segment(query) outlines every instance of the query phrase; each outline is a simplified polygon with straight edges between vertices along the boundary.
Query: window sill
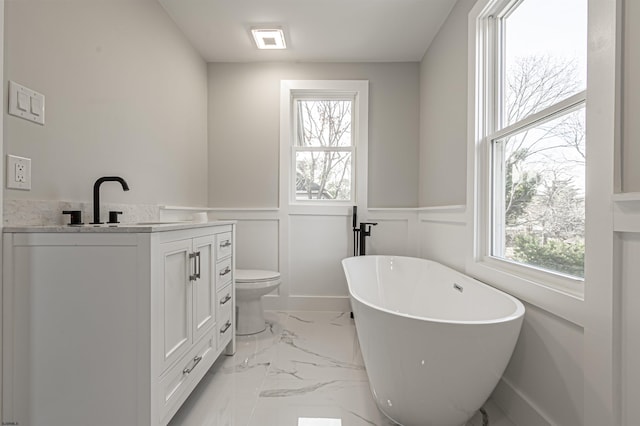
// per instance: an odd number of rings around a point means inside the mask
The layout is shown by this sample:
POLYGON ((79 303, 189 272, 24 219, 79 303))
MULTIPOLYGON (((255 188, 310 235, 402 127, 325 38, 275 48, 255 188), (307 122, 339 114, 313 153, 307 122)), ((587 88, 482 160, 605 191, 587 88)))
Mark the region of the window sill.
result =
POLYGON ((612 198, 614 202, 613 208, 614 216, 613 214, 614 231, 618 232, 635 233, 640 233, 640 193, 636 192, 631 193, 622 193, 614 194, 612 198))
POLYGON ((510 265, 506 268, 501 261, 494 259, 485 259, 480 261, 472 259, 467 261, 466 270, 467 274, 475 278, 510 294, 525 302, 540 308, 579 326, 584 326, 584 297, 555 287, 551 281, 536 279, 529 275, 520 274, 518 270, 529 269, 515 265, 510 265))
POLYGON ((321 202, 317 204, 313 203, 295 203, 289 204, 288 210, 288 214, 295 215, 306 215, 341 216, 350 216, 352 213, 352 204, 346 203, 336 202, 336 204, 330 205, 321 202))

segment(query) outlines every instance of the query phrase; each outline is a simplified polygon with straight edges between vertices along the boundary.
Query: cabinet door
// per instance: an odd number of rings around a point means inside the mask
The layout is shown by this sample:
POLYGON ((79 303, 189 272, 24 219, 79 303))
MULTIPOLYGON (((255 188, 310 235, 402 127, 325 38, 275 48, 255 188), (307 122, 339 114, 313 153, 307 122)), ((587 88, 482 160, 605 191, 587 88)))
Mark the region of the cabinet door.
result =
POLYGON ((213 234, 193 239, 193 249, 196 254, 197 278, 194 282, 193 287, 193 298, 194 338, 196 340, 209 331, 215 322, 215 304, 216 300, 215 285, 215 242, 213 234))
POLYGON ((190 347, 192 340, 192 323, 193 319, 192 312, 192 285, 189 277, 193 274, 193 265, 194 259, 189 256, 191 252, 192 239, 164 243, 160 245, 160 252, 162 260, 161 285, 160 323, 162 351, 163 357, 162 361, 163 371, 184 354, 190 347))

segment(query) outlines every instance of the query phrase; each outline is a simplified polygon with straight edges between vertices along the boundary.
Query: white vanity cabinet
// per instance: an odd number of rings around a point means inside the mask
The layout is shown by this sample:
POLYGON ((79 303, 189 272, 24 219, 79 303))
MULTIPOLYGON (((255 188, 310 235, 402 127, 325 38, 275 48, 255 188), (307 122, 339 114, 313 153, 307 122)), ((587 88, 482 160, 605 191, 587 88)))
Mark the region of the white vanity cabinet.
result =
POLYGON ((89 425, 95 426, 164 425, 168 422, 217 358, 224 353, 231 354, 235 351, 234 239, 236 225, 232 222, 213 222, 208 224, 136 226, 112 228, 5 228, 3 278, 3 362, 2 423, 24 426, 89 425))
POLYGON ((234 244, 233 233, 228 232, 216 234, 216 260, 214 273, 215 277, 216 301, 216 310, 218 346, 223 346, 227 345, 235 334, 235 286, 230 284, 234 282, 233 278, 235 268, 234 257, 232 256, 234 244))
POLYGON ((161 289, 159 296, 160 318, 165 319, 159 324, 162 343, 162 367, 163 371, 186 353, 194 340, 199 340, 205 334, 211 330, 215 322, 215 313, 214 246, 215 235, 207 235, 198 238, 164 242, 160 244, 159 248, 162 265, 158 270, 161 289))

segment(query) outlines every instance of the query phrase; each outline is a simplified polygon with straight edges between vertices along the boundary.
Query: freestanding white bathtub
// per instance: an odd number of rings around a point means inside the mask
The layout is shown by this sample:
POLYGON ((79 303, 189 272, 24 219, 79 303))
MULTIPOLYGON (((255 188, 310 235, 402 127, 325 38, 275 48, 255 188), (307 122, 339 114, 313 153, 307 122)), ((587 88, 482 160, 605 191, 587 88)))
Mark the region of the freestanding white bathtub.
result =
POLYGON ((348 284, 358 337, 373 396, 382 412, 395 422, 405 426, 458 426, 464 424, 487 400, 502 375, 511 356, 520 331, 525 310, 521 302, 515 298, 436 262, 416 258, 392 256, 362 256, 344 259, 342 262, 348 284))

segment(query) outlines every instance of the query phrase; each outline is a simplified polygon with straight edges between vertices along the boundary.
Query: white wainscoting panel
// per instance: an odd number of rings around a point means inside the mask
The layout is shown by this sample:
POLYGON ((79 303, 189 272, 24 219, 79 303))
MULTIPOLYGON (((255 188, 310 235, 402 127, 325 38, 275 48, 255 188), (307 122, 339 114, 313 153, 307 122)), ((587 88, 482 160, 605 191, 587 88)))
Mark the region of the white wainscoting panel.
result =
POLYGON ((414 253, 410 253, 408 245, 409 237, 409 219, 382 219, 370 218, 371 221, 379 224, 376 226, 372 227, 371 236, 367 238, 367 254, 406 256, 412 256, 414 253))
POLYGON ((236 265, 238 269, 261 269, 279 271, 279 221, 274 219, 265 219, 255 220, 251 220, 238 220, 237 226, 236 243, 236 265))
POLYGON ((348 293, 346 281, 341 263, 342 259, 351 255, 351 218, 346 216, 323 216, 302 215, 298 216, 290 216, 289 229, 289 259, 290 275, 289 292, 290 296, 347 297, 348 293))
POLYGON ((502 408, 507 416, 522 426, 545 425, 584 425, 583 410, 584 412, 583 395, 584 384, 583 365, 584 330, 579 326, 525 302, 526 313, 520 335, 511 359, 503 376, 500 388, 492 397, 498 406, 502 408), (531 407, 544 407, 543 411, 537 410, 539 416, 532 416, 531 407), (513 403, 522 398, 527 404, 513 403))
MULTIPOLYGON (((330 209, 320 210, 316 213, 274 208, 208 208, 209 218, 237 220, 236 250, 237 267, 243 269, 268 269, 281 271, 282 283, 278 290, 264 298, 265 309, 335 310, 349 309, 348 290, 341 264, 342 259, 353 255, 353 233, 350 213, 330 209)), ((367 238, 367 254, 376 254, 426 257, 461 270, 464 263, 465 223, 464 206, 448 206, 418 209, 410 208, 383 208, 361 209, 359 220, 379 223, 372 230, 372 236, 367 238)))
POLYGON ((621 360, 622 414, 622 424, 627 425, 637 424, 640 414, 640 360, 640 233, 624 233, 620 238, 622 246, 621 251, 621 342, 621 360))
POLYGON ((436 261, 460 271, 464 272, 466 259, 465 260, 467 239, 466 226, 466 219, 463 206, 452 206, 447 208, 440 208, 420 209, 419 214, 419 231, 420 235, 419 256, 428 259, 436 261))

